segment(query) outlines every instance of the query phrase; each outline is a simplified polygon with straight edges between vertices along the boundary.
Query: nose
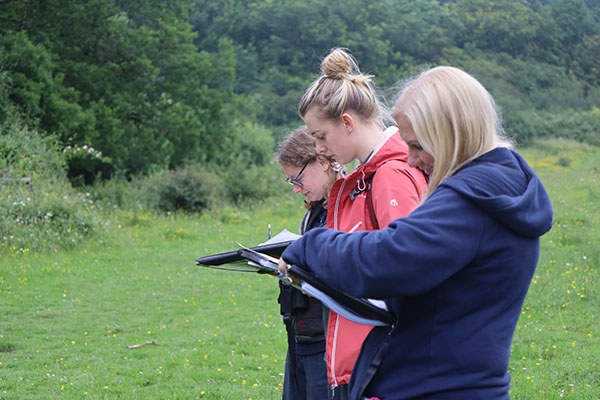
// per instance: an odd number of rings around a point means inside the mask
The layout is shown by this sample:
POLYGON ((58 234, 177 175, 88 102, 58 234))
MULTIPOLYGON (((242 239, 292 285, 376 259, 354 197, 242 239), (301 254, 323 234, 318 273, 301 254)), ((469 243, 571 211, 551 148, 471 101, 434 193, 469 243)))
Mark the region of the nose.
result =
POLYGON ((301 192, 302 188, 300 185, 295 185, 297 184, 293 185, 293 192, 296 193, 297 193, 301 192))
POLYGON ((410 149, 409 148, 409 153, 408 155, 407 162, 410 167, 417 167, 419 164, 419 158, 415 151, 410 149))
POLYGON ((315 147, 316 145, 316 152, 319 154, 325 154, 327 150, 326 146, 318 141, 317 140, 315 147))

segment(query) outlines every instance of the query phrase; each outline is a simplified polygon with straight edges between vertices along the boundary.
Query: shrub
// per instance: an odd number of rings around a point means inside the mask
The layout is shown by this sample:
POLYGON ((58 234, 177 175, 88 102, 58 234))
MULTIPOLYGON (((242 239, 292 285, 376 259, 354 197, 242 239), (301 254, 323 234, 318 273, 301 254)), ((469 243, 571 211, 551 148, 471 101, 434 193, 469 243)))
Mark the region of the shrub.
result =
POLYGON ((283 175, 273 156, 274 141, 269 130, 259 125, 250 123, 240 124, 236 123, 230 137, 225 138, 220 146, 227 149, 219 158, 218 163, 190 163, 184 167, 173 170, 160 170, 148 176, 127 180, 123 178, 112 179, 86 188, 91 194, 93 200, 102 202, 106 206, 112 208, 124 208, 130 210, 158 210, 169 212, 180 210, 192 212, 200 212, 211 209, 222 208, 227 205, 255 202, 270 196, 279 194, 288 189, 283 183, 283 175))
POLYGON ((229 146, 231 150, 224 162, 223 167, 218 170, 224 184, 226 192, 230 201, 237 203, 247 200, 262 199, 272 194, 276 187, 276 179, 280 174, 280 170, 275 161, 273 153, 275 144, 271 131, 260 125, 249 123, 234 124, 235 128, 229 146))
POLYGON ((55 248, 72 245, 92 233, 98 225, 98 214, 93 201, 87 195, 74 192, 67 179, 64 171, 65 161, 55 140, 51 137, 43 137, 35 131, 28 129, 14 112, 9 112, 7 120, 0 124, 0 169, 4 174, 0 188, 0 245, 20 249, 28 249, 55 248), (30 178, 29 183, 18 180, 28 174, 30 178))
POLYGON ((223 175, 224 186, 230 200, 238 204, 248 200, 260 200, 279 192, 277 188, 282 186, 277 183, 283 182, 284 177, 277 163, 274 160, 266 165, 259 166, 253 165, 250 166, 240 163, 233 164, 223 175))
POLYGON ((519 146, 524 146, 531 144, 534 139, 539 136, 539 134, 542 122, 536 112, 532 111, 515 111, 515 112, 503 114, 503 123, 506 134, 515 139, 519 146))
POLYGON ((79 146, 75 145, 74 146, 68 145, 63 151, 66 157, 67 169, 67 176, 73 186, 92 185, 98 179, 105 181, 114 175, 114 167, 111 163, 110 158, 106 157, 99 151, 88 145, 79 146))
POLYGON ((199 212, 207 209, 219 203, 220 194, 223 190, 222 185, 217 175, 209 171, 201 165, 196 164, 185 167, 181 169, 161 172, 146 181, 144 192, 149 195, 149 206, 166 212, 181 210, 195 212, 199 212))
POLYGON ((7 247, 38 249, 48 248, 52 249, 69 246, 80 241, 93 232, 95 228, 97 217, 88 207, 94 203, 84 196, 73 192, 66 184, 61 189, 54 186, 52 190, 47 190, 43 188, 34 192, 30 192, 17 188, 7 190, 3 188, 5 192, 0 200, 0 238, 7 247))
POLYGON ((55 138, 51 136, 42 136, 36 131, 27 128, 18 115, 10 110, 5 121, 0 124, 0 167, 2 171, 11 170, 11 175, 18 176, 29 173, 35 182, 46 181, 50 183, 59 182, 65 182, 65 161, 58 148, 58 144, 55 138))
POLYGON ((543 123, 540 132, 539 136, 544 138, 557 137, 570 139, 588 143, 594 145, 600 145, 600 109, 594 108, 590 111, 578 112, 571 110, 558 114, 552 113, 547 113, 542 116, 543 123))
POLYGON ((146 194, 141 188, 141 184, 139 180, 130 181, 120 176, 104 181, 97 182, 93 185, 86 187, 86 190, 91 194, 91 199, 97 203, 101 203, 105 209, 115 209, 120 208, 130 211, 144 209, 149 209, 148 204, 148 198, 146 194))
POLYGON ((506 115, 505 126, 507 133, 516 137, 519 145, 529 145, 537 138, 562 138, 575 140, 595 145, 600 145, 600 109, 595 107, 589 111, 582 111, 566 110, 560 113, 542 111, 528 110, 514 112, 506 115))

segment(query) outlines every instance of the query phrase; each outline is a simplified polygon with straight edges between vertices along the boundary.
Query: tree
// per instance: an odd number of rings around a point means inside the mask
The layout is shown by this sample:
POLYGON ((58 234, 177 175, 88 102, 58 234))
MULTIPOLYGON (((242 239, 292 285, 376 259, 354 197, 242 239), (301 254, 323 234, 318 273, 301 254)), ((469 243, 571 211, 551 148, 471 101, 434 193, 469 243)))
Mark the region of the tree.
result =
MULTIPOLYGON (((188 22, 189 2, 184 0, 171 1, 168 5, 144 0, 130 1, 94 0, 87 2, 66 2, 58 0, 11 2, 0 6, 11 22, 2 28, 6 33, 17 32, 38 48, 47 50, 48 67, 53 73, 55 86, 46 92, 64 95, 57 100, 44 102, 34 117, 38 117, 42 128, 56 134, 64 144, 94 145, 111 158, 118 169, 129 174, 135 174, 153 167, 174 167, 190 159, 209 160, 214 157, 215 144, 229 131, 230 119, 223 115, 225 104, 231 102, 234 67, 231 46, 222 45, 218 53, 199 52, 194 44, 196 36, 188 22), (87 125, 70 123, 73 113, 64 111, 68 104, 83 111, 87 125), (59 102, 67 95, 71 103, 59 102)), ((35 81, 35 74, 29 72, 25 75, 35 81)))
POLYGON ((526 57, 531 55, 536 45, 535 41, 539 32, 541 25, 540 17, 530 8, 521 2, 513 0, 497 0, 492 2, 485 0, 459 0, 449 6, 456 20, 461 22, 461 26, 456 36, 456 40, 459 47, 464 47, 466 43, 472 43, 478 48, 490 51, 507 53, 514 57, 526 57))
POLYGON ((64 76, 60 73, 51 53, 41 44, 35 44, 31 42, 24 31, 16 32, 8 31, 0 37, 0 70, 5 74, 4 87, 6 98, 3 108, 7 107, 9 102, 21 114, 23 119, 31 126, 39 126, 49 132, 64 132, 69 135, 78 132, 89 132, 93 129, 94 119, 92 114, 88 110, 84 110, 79 104, 80 97, 78 92, 63 85, 64 76))
POLYGON ((575 48, 574 55, 575 67, 578 74, 580 76, 591 84, 591 85, 600 86, 600 35, 594 35, 590 36, 586 35, 576 49, 575 48))

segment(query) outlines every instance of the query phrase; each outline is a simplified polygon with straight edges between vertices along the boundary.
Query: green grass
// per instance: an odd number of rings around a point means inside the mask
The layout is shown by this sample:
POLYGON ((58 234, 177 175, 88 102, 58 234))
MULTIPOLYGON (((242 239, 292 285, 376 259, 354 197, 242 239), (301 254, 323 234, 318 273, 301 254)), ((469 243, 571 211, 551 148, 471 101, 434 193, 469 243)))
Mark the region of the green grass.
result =
POLYGON ((581 399, 600 399, 600 242, 600 149, 570 142, 556 140, 542 143, 535 147, 526 149, 522 152, 540 176, 552 199, 554 210, 554 225, 551 231, 542 238, 542 250, 537 270, 526 300, 514 339, 510 370, 513 380, 512 399, 560 399, 564 398, 581 399))
MULTIPOLYGON (((105 221, 106 233, 68 251, 38 252, 14 248, 0 252, 0 399, 281 399, 286 340, 277 304, 277 282, 273 277, 211 270, 195 266, 194 258, 234 248, 237 242, 251 246, 265 239, 268 222, 275 233, 285 228, 296 232, 302 215, 301 199, 290 195, 247 210, 224 209, 211 216, 162 216, 118 212, 105 221), (130 350, 127 346, 154 340, 153 344, 130 350)), ((513 380, 512 399, 600 399, 599 282, 600 247, 597 242, 600 237, 600 150, 568 142, 552 141, 522 151, 540 175, 550 193, 555 210, 555 226, 542 240, 542 256, 515 334, 510 370, 513 380)))
POLYGON ((276 300, 278 292, 277 281, 273 277, 218 271, 195 266, 195 258, 215 252, 231 250, 237 243, 253 244, 267 238, 267 223, 272 223, 273 233, 285 228, 296 231, 303 212, 299 201, 286 198, 265 208, 244 211, 226 210, 215 216, 194 217, 183 216, 159 217, 148 215, 122 214, 110 222, 109 237, 70 251, 44 254, 14 249, 0 256, 0 399, 33 399, 66 398, 113 399, 117 398, 164 399, 273 399, 281 397, 285 349, 285 335, 276 300), (152 340, 157 343, 132 350, 126 347, 152 340))

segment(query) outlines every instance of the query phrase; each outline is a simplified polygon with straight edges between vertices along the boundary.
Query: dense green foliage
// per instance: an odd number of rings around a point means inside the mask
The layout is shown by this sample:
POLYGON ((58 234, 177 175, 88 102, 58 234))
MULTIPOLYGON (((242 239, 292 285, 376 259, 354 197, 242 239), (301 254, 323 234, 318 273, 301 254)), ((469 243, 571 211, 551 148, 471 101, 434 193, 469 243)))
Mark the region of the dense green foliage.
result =
POLYGON ((0 28, 3 32, 0 50, 0 64, 7 77, 8 100, 16 105, 28 119, 42 130, 56 135, 63 145, 82 146, 91 145, 110 157, 118 170, 131 174, 154 168, 175 167, 190 159, 208 161, 226 150, 220 147, 221 139, 228 135, 231 119, 235 117, 231 88, 234 64, 231 46, 226 39, 221 40, 213 53, 200 51, 192 44, 195 35, 187 21, 190 4, 186 1, 172 1, 164 4, 142 1, 107 1, 88 2, 38 1, 29 2, 13 1, 0 3, 0 28))
POLYGON ((0 169, 2 176, 0 183, 0 247, 33 250, 54 250, 67 247, 104 231, 105 219, 116 208, 145 212, 150 210, 167 212, 180 211, 197 212, 219 208, 229 203, 252 202, 283 191, 283 179, 274 179, 281 174, 272 156, 273 141, 268 131, 254 124, 242 124, 233 127, 229 146, 232 150, 231 157, 221 157, 219 167, 206 163, 191 162, 175 170, 160 169, 129 182, 122 178, 100 181, 93 185, 85 185, 112 172, 110 161, 98 150, 89 146, 68 146, 62 150, 57 138, 28 128, 19 113, 13 109, 7 111, 5 120, 0 123, 0 169))
POLYGON ((258 106, 260 122, 269 126, 277 126, 296 120, 296 104, 301 94, 318 72, 319 61, 332 46, 349 47, 359 61, 363 70, 374 74, 378 85, 384 89, 392 87, 401 79, 425 66, 447 64, 462 67, 476 76, 491 90, 504 112, 507 132, 525 144, 536 136, 563 136, 599 142, 600 120, 592 118, 593 130, 582 135, 577 130, 578 125, 587 124, 589 110, 600 104, 600 6, 598 2, 577 0, 520 1, 516 0, 465 0, 447 1, 425 0, 377 0, 368 2, 349 0, 330 2, 319 0, 273 2, 266 0, 250 2, 238 0, 196 0, 191 22, 199 34, 196 42, 200 48, 216 49, 219 40, 226 35, 234 44, 237 63, 234 86, 237 92, 252 95, 258 106), (542 123, 550 114, 571 130, 551 131, 542 123))
POLYGON ((398 81, 430 65, 451 64, 471 72, 489 88, 502 109, 506 130, 521 144, 536 144, 525 154, 547 184, 556 209, 556 227, 543 239, 542 258, 515 337, 511 366, 513 398, 598 398, 598 292, 597 202, 598 150, 567 142, 537 142, 537 138, 560 137, 600 145, 600 3, 596 0, 301 0, 87 0, 0 0, 0 303, 7 321, 0 335, 0 398, 45 398, 182 397, 191 398, 279 398, 285 343, 274 297, 277 288, 245 276, 233 287, 231 275, 200 271, 189 264, 191 257, 229 249, 227 243, 251 244, 266 233, 265 223, 295 231, 303 209, 296 203, 271 199, 265 206, 250 209, 248 204, 272 194, 285 193, 272 153, 277 139, 301 123, 295 109, 302 93, 319 72, 319 62, 332 46, 349 47, 365 72, 372 73, 387 102, 392 102, 398 81), (130 351, 125 346, 155 338, 158 345, 130 351), (208 209, 204 215, 181 213, 208 209))
MULTIPOLYGON (((261 144, 268 135, 276 139, 299 123, 295 108, 302 93, 318 72, 319 59, 333 46, 350 47, 364 70, 375 75, 377 84, 384 89, 392 88, 399 80, 426 65, 453 64, 472 72, 490 88, 504 111, 507 131, 524 144, 537 136, 564 136, 598 143, 599 121, 592 108, 600 106, 600 4, 592 0, 463 0, 323 1, 174 0, 170 2, 103 0, 85 2, 1 0, 0 6, 0 120, 6 118, 7 109, 17 109, 29 127, 56 137, 62 146, 92 146, 110 160, 112 172, 130 177, 160 169, 181 167, 191 161, 219 165, 236 163, 230 145, 237 138, 233 130, 243 122, 263 124, 261 144), (548 115, 562 130, 547 126, 548 115)), ((88 164, 81 167, 84 183, 100 170, 88 164)), ((77 164, 70 165, 73 176, 79 172, 77 164)))

